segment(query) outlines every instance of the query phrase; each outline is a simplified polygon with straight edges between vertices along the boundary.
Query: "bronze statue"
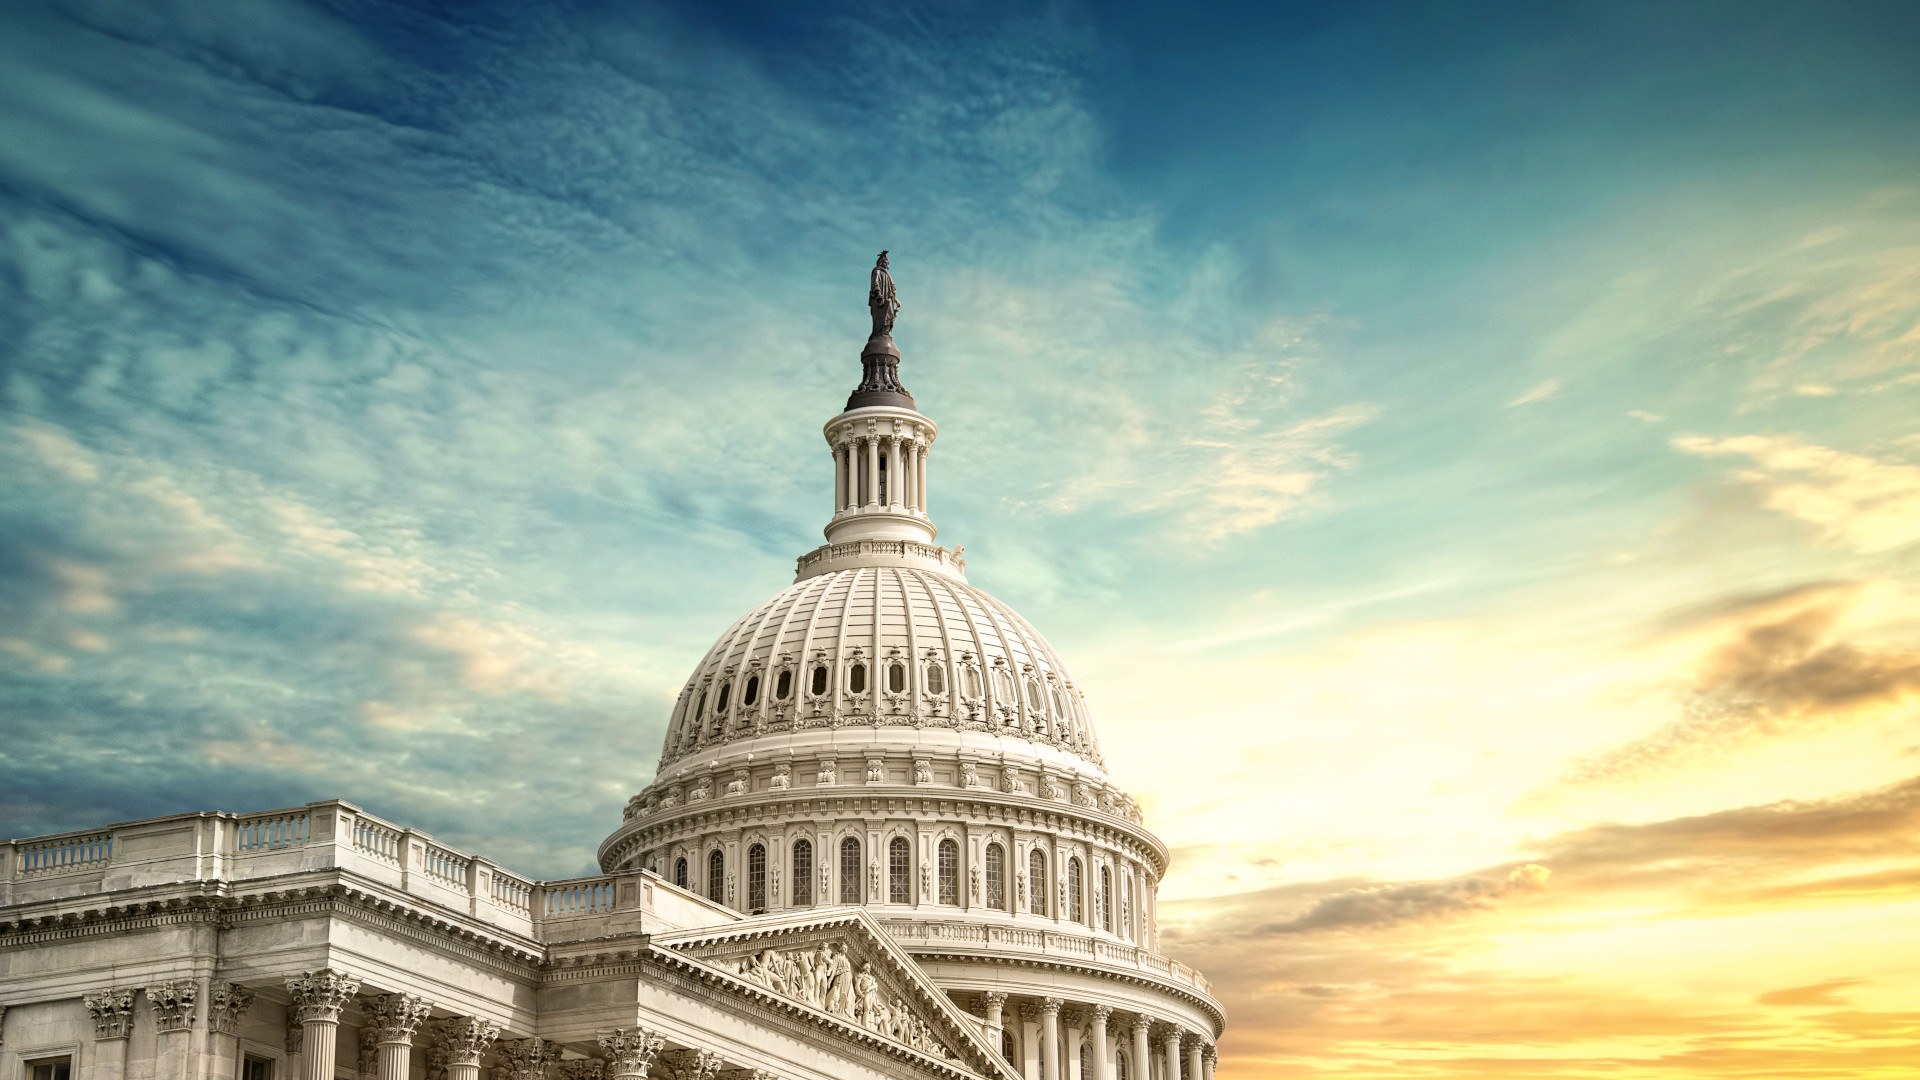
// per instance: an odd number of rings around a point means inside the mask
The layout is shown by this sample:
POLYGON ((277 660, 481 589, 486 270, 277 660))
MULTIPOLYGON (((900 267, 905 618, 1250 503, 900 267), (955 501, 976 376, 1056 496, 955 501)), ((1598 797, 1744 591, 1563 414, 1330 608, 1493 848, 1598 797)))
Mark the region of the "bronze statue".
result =
POLYGON ((900 306, 889 270, 888 252, 883 250, 879 255, 870 277, 869 305, 873 324, 872 337, 890 335, 900 306))

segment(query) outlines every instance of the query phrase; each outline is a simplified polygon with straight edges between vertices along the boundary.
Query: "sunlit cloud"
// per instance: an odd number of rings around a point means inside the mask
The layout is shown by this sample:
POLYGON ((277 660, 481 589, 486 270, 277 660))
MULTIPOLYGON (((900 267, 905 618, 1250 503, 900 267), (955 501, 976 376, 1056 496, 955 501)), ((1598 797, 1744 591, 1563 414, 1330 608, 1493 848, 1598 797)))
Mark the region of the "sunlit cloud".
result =
POLYGON ((1757 467, 1735 471, 1734 479, 1757 490, 1765 507, 1812 525, 1823 542, 1848 546, 1867 553, 1885 552, 1920 540, 1920 468, 1808 444, 1791 436, 1740 436, 1718 439, 1696 436, 1675 438, 1674 445, 1685 452, 1707 457, 1742 456, 1757 467))

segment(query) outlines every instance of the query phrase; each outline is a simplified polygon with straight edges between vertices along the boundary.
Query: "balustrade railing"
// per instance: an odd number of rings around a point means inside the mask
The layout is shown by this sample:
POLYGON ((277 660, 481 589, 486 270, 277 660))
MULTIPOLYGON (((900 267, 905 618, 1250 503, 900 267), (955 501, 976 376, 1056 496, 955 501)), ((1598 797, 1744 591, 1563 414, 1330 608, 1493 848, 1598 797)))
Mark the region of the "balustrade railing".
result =
POLYGON ((310 840, 311 824, 309 815, 304 812, 288 812, 241 819, 236 825, 235 838, 235 851, 241 853, 272 850, 302 845, 310 840))
POLYGON ((457 888, 465 886, 471 864, 471 859, 449 849, 428 843, 425 850, 425 874, 430 879, 457 888))
POLYGON ((1211 993, 1208 981, 1194 969, 1138 946, 1078 934, 1013 926, 983 925, 956 922, 888 920, 882 923, 889 934, 897 940, 912 941, 968 943, 991 949, 1029 949, 1052 954, 1064 954, 1092 959, 1097 962, 1145 970, 1206 993, 1211 993))
POLYGON ((353 846, 357 851, 396 864, 399 860, 400 834, 397 830, 375 822, 365 817, 357 817, 353 824, 353 846))
POLYGON ((549 917, 561 917, 614 910, 614 890, 610 878, 583 882, 548 884, 545 888, 545 914, 549 917))
POLYGON ((19 866, 21 874, 56 874, 83 871, 103 867, 109 863, 112 850, 112 837, 107 832, 81 836, 65 837, 24 844, 19 849, 19 866))
POLYGON ((496 869, 493 873, 491 889, 493 901, 501 907, 523 914, 531 914, 533 885, 529 882, 496 869))

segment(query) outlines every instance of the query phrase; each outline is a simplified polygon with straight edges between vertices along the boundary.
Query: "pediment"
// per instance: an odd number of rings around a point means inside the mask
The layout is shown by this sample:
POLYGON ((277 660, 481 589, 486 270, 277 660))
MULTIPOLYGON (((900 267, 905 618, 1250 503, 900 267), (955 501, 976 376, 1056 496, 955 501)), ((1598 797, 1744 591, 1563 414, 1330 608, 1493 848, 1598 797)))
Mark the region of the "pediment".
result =
POLYGON ((652 944, 692 958, 731 977, 746 992, 758 991, 819 1014, 822 1018, 986 1076, 1020 1080, 987 1043, 978 1020, 957 1007, 860 907, 848 907, 757 917, 713 927, 655 935, 652 944))

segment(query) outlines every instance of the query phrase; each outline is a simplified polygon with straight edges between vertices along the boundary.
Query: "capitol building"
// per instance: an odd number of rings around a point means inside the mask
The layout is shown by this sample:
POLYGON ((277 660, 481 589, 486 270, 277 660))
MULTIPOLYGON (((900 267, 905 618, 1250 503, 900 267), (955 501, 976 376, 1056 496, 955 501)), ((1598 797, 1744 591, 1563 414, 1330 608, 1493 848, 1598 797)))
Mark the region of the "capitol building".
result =
POLYGON ((670 715, 657 773, 599 847, 600 875, 542 882, 339 800, 251 813, 194 812, 0 845, 0 1080, 482 1080, 867 1080, 1211 1080, 1225 1016, 1201 974, 1160 954, 1157 898, 1170 858, 1130 797, 1109 779, 1085 696, 1061 657, 1020 614, 968 583, 960 548, 939 547, 928 507, 935 426, 899 380, 892 283, 883 255, 869 291, 874 320, 857 389, 823 429, 834 472, 825 544, 799 557, 794 581, 728 626, 685 681, 670 715))

